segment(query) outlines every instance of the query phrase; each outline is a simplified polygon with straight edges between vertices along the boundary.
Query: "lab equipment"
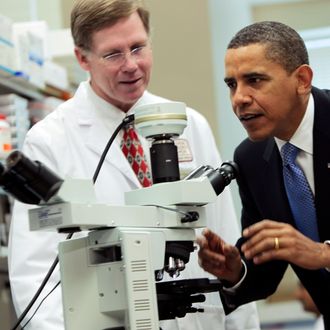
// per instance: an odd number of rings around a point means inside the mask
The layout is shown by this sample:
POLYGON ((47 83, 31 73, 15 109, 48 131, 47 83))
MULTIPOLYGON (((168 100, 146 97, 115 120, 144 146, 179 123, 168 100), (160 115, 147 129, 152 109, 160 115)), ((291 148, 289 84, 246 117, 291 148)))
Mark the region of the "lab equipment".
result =
MULTIPOLYGON (((29 210, 30 230, 55 230, 61 232, 74 232, 87 229, 87 236, 64 241, 59 244, 59 254, 65 323, 66 329, 159 329, 159 319, 181 317, 190 312, 197 312, 191 304, 203 300, 201 292, 209 292, 219 289, 219 284, 206 279, 198 279, 169 282, 159 282, 166 270, 173 278, 177 278, 189 260, 189 255, 194 249, 195 232, 193 228, 205 227, 205 204, 214 201, 217 195, 208 176, 201 175, 190 179, 159 184, 125 193, 127 205, 121 206, 96 203, 92 180, 51 180, 50 189, 57 192, 46 202, 42 201, 38 207, 29 210), (178 306, 178 297, 182 297, 181 291, 185 291, 185 297, 178 306), (54 189, 54 181, 61 183, 60 189, 54 189)), ((226 163, 223 168, 211 171, 223 176, 224 170, 229 180, 224 180, 222 189, 236 176, 236 168, 226 163)), ((14 153, 14 158, 28 160, 14 153)), ((31 181, 20 179, 25 184, 31 181)), ((9 169, 4 170, 7 178, 9 169)), ((35 189, 25 187, 27 191, 35 189)), ((49 197, 47 192, 42 195, 49 197)))
POLYGON ((204 227, 206 223, 205 205, 214 201, 222 191, 237 175, 237 166, 232 162, 225 162, 218 170, 206 165, 195 170, 184 180, 178 180, 176 151, 173 139, 181 134, 186 124, 185 105, 180 103, 168 105, 159 104, 137 108, 135 114, 136 126, 146 138, 151 139, 153 144, 162 144, 169 145, 160 153, 155 153, 152 169, 156 174, 157 184, 125 193, 125 205, 114 205, 97 203, 92 180, 67 178, 63 180, 39 162, 30 160, 17 150, 7 158, 6 168, 1 168, 0 183, 4 189, 23 202, 40 206, 29 210, 30 230, 49 230, 71 233, 86 231, 82 237, 64 241, 59 244, 59 254, 65 326, 67 330, 83 329, 132 329, 136 330, 159 329, 159 320, 185 316, 187 313, 203 311, 193 307, 193 303, 203 301, 205 293, 218 290, 220 283, 215 280, 203 279, 177 280, 189 259, 190 253, 194 251, 195 229, 204 227), (168 273, 174 280, 162 283, 164 272, 168 273), (162 164, 171 163, 169 172, 162 164))

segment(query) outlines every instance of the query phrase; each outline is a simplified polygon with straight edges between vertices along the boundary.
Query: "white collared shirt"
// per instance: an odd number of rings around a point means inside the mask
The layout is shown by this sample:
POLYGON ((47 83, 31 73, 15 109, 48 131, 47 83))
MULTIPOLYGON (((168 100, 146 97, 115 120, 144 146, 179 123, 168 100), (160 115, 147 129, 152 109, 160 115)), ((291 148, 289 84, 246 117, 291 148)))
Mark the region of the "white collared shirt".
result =
MULTIPOLYGON (((92 87, 90 83, 86 85, 86 89, 89 97, 97 107, 93 110, 97 112, 98 116, 109 131, 110 132, 114 132, 114 131, 120 123, 125 117, 134 113, 134 107, 139 104, 139 100, 129 109, 127 113, 123 112, 122 110, 108 102, 96 94, 92 87)), ((148 141, 137 132, 138 136, 144 150, 147 161, 150 166, 150 155, 149 151, 150 145, 148 141)), ((119 144, 122 139, 123 135, 122 129, 118 134, 116 139, 119 144)))
MULTIPOLYGON (((298 128, 292 137, 289 142, 300 149, 297 158, 297 164, 300 166, 304 173, 312 191, 313 195, 315 195, 314 173, 313 164, 313 137, 314 111, 314 99, 311 93, 310 96, 305 114, 298 128)), ((283 145, 288 141, 280 140, 282 139, 275 138, 276 143, 280 151, 283 145)))

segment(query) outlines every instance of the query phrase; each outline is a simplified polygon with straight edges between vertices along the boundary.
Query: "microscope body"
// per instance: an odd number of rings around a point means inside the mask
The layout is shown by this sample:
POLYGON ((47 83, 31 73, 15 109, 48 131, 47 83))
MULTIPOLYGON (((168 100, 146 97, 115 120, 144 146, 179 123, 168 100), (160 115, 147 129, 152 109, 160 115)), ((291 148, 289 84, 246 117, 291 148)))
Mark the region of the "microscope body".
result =
POLYGON ((155 329, 159 330, 159 323, 155 272, 164 267, 164 261, 166 241, 166 235, 176 240, 181 239, 193 240, 194 236, 192 232, 185 229, 148 229, 125 227, 116 227, 118 228, 99 230, 90 232, 87 237, 62 242, 59 246, 59 254, 61 274, 63 305, 66 329, 70 330, 77 329, 155 329))
MULTIPOLYGON (((92 191, 94 187, 84 180, 65 180, 55 200, 29 211, 30 225, 31 230, 54 230, 62 232, 81 230, 88 230, 87 235, 82 237, 64 241, 59 244, 59 256, 65 326, 66 330, 113 329, 159 330, 159 314, 156 286, 164 271, 169 272, 174 278, 178 277, 194 248, 195 232, 194 228, 205 227, 205 204, 216 200, 216 195, 207 177, 193 180, 164 183, 126 193, 126 205, 122 206, 95 203, 95 198, 92 191), (195 215, 191 221, 187 220, 187 214, 195 215), (75 194, 78 190, 80 195, 75 194)), ((163 315, 173 315, 166 311, 163 315)))
MULTIPOLYGON (((195 228, 206 227, 206 204, 214 202, 216 198, 238 173, 236 164, 229 162, 224 163, 217 169, 203 165, 191 173, 183 180, 179 180, 179 171, 177 150, 173 140, 181 135, 187 123, 185 104, 178 102, 139 106, 135 111, 135 124, 143 136, 152 141, 151 158, 154 185, 125 193, 125 205, 97 204, 92 180, 67 179, 63 180, 39 161, 32 161, 16 150, 6 159, 6 166, 0 166, 0 186, 21 202, 40 206, 29 210, 30 230, 51 230, 63 233, 78 233, 73 239, 62 241, 59 245, 59 257, 65 326, 67 330, 88 330, 92 329, 113 330, 127 329, 136 330, 159 330, 159 321, 184 316, 188 313, 201 311, 191 305, 195 303, 204 301, 205 297, 199 293, 218 291, 220 283, 216 280, 201 279, 162 281, 164 271, 176 279, 189 261, 190 252, 194 252, 195 228)), ((126 125, 130 121, 122 121, 126 125)))

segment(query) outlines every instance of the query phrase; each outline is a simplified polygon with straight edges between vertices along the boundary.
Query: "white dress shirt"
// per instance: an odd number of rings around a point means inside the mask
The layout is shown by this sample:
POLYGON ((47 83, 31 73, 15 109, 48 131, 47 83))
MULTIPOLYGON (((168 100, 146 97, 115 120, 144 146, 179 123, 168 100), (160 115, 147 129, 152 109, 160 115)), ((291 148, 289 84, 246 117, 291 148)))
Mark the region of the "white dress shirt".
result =
POLYGON ((276 143, 280 151, 285 142, 289 142, 300 149, 300 151, 297 156, 297 163, 303 171, 305 175, 314 196, 315 194, 314 174, 313 163, 313 135, 310 133, 313 132, 314 114, 314 99, 311 93, 309 100, 307 108, 304 116, 298 128, 290 140, 291 141, 286 141, 279 139, 275 137, 276 143))

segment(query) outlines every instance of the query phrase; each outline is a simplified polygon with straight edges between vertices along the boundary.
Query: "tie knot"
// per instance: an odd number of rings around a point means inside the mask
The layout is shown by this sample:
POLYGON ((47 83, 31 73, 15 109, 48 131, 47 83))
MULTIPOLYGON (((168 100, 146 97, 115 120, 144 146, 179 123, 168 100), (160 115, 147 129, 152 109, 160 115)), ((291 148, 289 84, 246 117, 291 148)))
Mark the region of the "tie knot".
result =
POLYGON ((126 135, 127 136, 131 138, 131 139, 135 139, 138 140, 138 136, 136 131, 133 125, 128 125, 123 128, 124 135, 124 139, 126 135))
POLYGON ((283 161, 283 165, 286 166, 287 164, 291 164, 295 163, 296 158, 299 151, 299 148, 295 146, 288 142, 282 146, 281 151, 283 161))
POLYGON ((135 130, 133 125, 130 124, 125 126, 124 125, 123 130, 127 132, 128 131, 132 131, 133 130, 134 131, 135 130))

